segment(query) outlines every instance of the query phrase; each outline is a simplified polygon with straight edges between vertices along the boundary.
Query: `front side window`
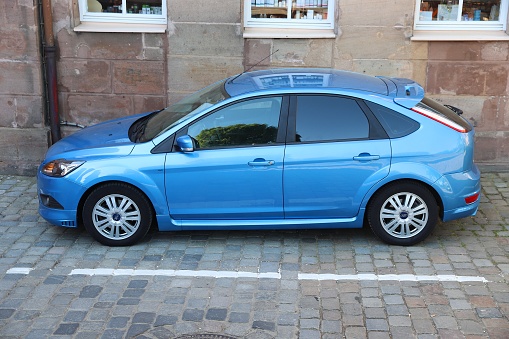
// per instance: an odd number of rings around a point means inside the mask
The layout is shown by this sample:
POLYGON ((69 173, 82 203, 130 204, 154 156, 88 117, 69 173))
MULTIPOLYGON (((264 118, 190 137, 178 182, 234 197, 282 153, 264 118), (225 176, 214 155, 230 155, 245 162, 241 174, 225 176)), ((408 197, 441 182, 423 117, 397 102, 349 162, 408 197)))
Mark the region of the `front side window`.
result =
POLYGON ((355 100, 341 97, 329 96, 319 96, 312 95, 308 96, 298 96, 297 101, 296 124, 296 131, 295 142, 320 142, 348 140, 368 139, 370 130, 368 119, 360 107, 355 100))
POLYGON ((130 23, 134 24, 138 23, 153 24, 166 24, 167 20, 166 0, 79 0, 80 10, 80 20, 86 22, 107 22, 130 23))
POLYGON ((272 28, 290 28, 313 29, 334 29, 334 0, 244 0, 244 15, 245 27, 272 28))
POLYGON ((505 30, 507 17, 508 5, 509 0, 425 0, 416 0, 415 30, 505 30))
POLYGON ((195 139, 196 143, 197 149, 212 148, 239 147, 261 145, 269 145, 276 142, 282 101, 282 97, 269 97, 249 100, 233 104, 214 112, 192 124, 188 128, 188 135, 195 139))

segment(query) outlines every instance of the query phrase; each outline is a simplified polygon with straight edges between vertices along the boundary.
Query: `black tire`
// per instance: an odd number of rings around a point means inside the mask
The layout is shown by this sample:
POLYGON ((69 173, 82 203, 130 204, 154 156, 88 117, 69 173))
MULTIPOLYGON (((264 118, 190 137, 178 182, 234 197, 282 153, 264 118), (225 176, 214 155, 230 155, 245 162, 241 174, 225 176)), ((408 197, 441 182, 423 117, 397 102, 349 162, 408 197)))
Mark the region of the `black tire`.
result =
POLYGON ((153 220, 153 214, 150 202, 143 193, 129 185, 121 183, 110 183, 101 186, 93 190, 86 199, 82 209, 83 223, 88 233, 96 240, 104 245, 111 246, 127 246, 135 244, 143 238, 149 230, 153 220))
POLYGON ((368 222, 374 234, 386 243, 394 245, 407 246, 413 245, 423 241, 432 232, 438 221, 438 206, 435 198, 428 188, 419 183, 406 181, 395 183, 383 188, 375 194, 369 204, 367 212, 368 222))

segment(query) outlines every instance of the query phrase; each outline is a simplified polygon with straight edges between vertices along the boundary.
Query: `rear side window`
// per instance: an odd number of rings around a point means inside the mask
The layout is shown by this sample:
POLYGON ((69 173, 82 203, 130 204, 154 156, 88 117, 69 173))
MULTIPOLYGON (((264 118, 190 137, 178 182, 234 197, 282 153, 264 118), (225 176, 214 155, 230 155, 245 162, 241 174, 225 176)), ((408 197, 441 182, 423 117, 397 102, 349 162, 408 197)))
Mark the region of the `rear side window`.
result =
POLYGON ((366 139, 369 137, 369 122, 366 116, 355 100, 341 97, 318 95, 307 95, 297 97, 296 132, 295 142, 317 142, 341 140, 366 139))
POLYGON ((399 113, 381 105, 366 101, 367 105, 382 125, 386 131, 390 138, 398 138, 403 137, 412 133, 416 131, 420 127, 419 123, 399 113))

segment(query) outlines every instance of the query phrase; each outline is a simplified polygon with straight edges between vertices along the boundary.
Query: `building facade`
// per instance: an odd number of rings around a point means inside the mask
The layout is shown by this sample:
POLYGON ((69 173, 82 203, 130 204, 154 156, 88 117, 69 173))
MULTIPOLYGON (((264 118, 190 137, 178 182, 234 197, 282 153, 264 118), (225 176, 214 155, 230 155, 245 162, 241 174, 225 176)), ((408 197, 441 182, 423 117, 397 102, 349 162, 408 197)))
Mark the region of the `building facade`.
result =
POLYGON ((423 85, 430 96, 440 101, 462 108, 465 116, 476 128, 476 161, 483 165, 509 167, 509 38, 507 34, 508 0, 481 1, 461 0, 452 1, 434 0, 331 0, 307 1, 197 0, 193 2, 178 0, 93 0, 13 0, 0 2, 0 173, 33 174, 51 142, 48 81, 43 47, 47 45, 44 29, 51 25, 56 51, 56 101, 62 136, 105 120, 161 108, 213 82, 249 69, 284 67, 323 67, 349 70, 368 74, 411 78, 423 85), (42 15, 43 5, 51 4, 51 17, 42 15))

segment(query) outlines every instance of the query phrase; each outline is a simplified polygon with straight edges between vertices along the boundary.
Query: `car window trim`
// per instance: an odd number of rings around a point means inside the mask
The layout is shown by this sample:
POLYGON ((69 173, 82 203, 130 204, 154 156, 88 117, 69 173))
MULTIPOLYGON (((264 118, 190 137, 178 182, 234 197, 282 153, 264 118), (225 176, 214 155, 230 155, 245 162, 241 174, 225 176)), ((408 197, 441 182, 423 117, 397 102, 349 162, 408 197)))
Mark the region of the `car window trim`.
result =
POLYGON ((176 140, 181 136, 188 134, 188 130, 189 126, 220 110, 239 103, 246 101, 267 98, 279 97, 282 98, 280 111, 278 131, 275 142, 271 144, 247 145, 226 146, 210 147, 206 147, 197 149, 194 151, 197 151, 227 149, 254 147, 280 146, 285 144, 287 123, 287 119, 289 112, 288 95, 280 94, 273 94, 271 95, 266 95, 254 96, 237 100, 223 105, 194 120, 190 121, 182 128, 178 130, 175 134, 176 135, 173 141, 173 146, 171 152, 180 152, 179 148, 176 145, 176 140))
POLYGON ((286 143, 289 144, 304 144, 325 143, 348 142, 355 141, 374 140, 387 139, 389 138, 386 132, 373 114, 369 109, 362 99, 345 95, 329 93, 293 93, 290 97, 289 115, 288 119, 286 143), (296 129, 297 99, 300 96, 323 96, 343 98, 355 101, 368 120, 369 128, 369 133, 367 138, 356 138, 342 139, 320 140, 299 142, 295 141, 296 129))

